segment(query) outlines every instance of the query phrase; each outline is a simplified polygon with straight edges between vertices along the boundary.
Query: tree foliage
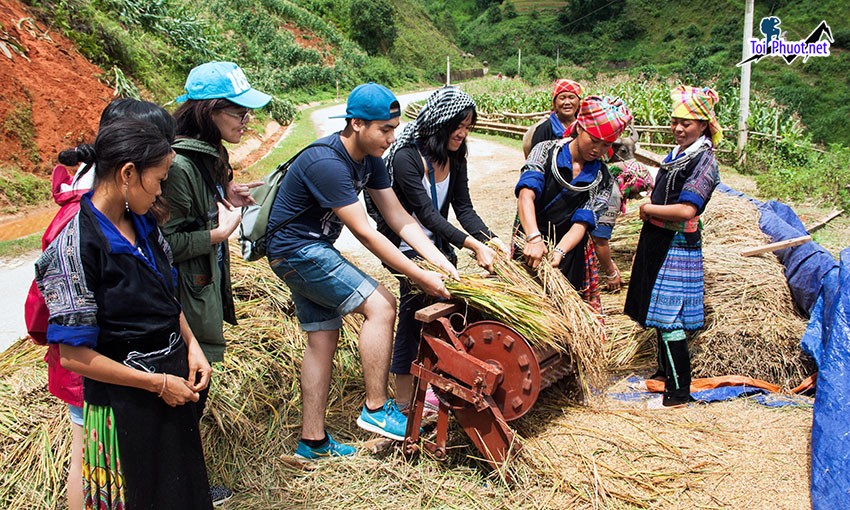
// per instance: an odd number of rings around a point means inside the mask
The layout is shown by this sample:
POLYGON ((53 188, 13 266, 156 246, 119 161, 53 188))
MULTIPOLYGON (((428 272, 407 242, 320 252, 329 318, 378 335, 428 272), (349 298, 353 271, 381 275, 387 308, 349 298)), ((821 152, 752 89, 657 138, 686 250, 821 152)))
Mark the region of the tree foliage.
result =
POLYGON ((389 51, 397 34, 397 29, 395 21, 396 14, 393 5, 387 0, 352 0, 350 4, 350 37, 372 55, 382 54, 386 55, 389 51))

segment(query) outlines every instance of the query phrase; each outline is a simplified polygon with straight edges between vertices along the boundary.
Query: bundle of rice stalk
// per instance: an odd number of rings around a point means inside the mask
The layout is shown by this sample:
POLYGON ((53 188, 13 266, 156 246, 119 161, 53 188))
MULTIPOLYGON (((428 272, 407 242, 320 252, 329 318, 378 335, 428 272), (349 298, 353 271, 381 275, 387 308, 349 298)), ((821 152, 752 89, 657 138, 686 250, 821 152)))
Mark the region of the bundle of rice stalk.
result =
MULTIPOLYGON (((584 379, 601 382, 604 370, 604 355, 602 346, 605 342, 606 333, 600 316, 587 304, 562 272, 544 259, 534 271, 537 277, 533 281, 538 288, 542 287, 543 293, 547 296, 558 311, 564 326, 564 334, 569 335, 570 352, 580 372, 586 372, 584 379)), ((525 240, 519 236, 513 240, 517 250, 524 250, 525 240)), ((510 259, 511 265, 518 267, 515 271, 529 271, 530 268, 510 259)), ((548 249, 549 253, 554 253, 554 246, 550 245, 548 249)))
MULTIPOLYGON (((550 348, 570 356, 577 367, 580 385, 587 395, 590 387, 600 385, 604 380, 604 357, 601 347, 604 331, 596 316, 587 307, 565 278, 549 275, 548 279, 559 282, 548 287, 554 293, 548 296, 539 276, 535 277, 519 262, 511 259, 504 253, 499 253, 495 262, 495 277, 483 277, 479 275, 462 275, 460 280, 446 279, 445 285, 454 298, 466 301, 468 305, 484 314, 513 328, 523 335, 532 346, 541 349, 550 348)), ((423 267, 433 270, 440 270, 427 262, 422 262, 423 267)))
POLYGON ((642 328, 629 317, 624 314, 620 313, 606 316, 605 324, 607 340, 604 346, 609 369, 626 370, 650 366, 656 358, 655 347, 655 341, 656 336, 654 330, 642 328))
POLYGON ((35 345, 25 339, 21 339, 4 351, 0 357, 0 462, 5 467, 0 474, 0 508, 59 508, 64 501, 66 471, 69 463, 71 433, 66 404, 47 392, 47 369, 43 361, 45 347, 35 345))
POLYGON ((552 301, 560 314, 565 334, 569 335, 570 352, 582 378, 596 386, 602 383, 606 367, 603 345, 606 341, 606 333, 600 316, 585 302, 560 270, 544 262, 537 267, 538 278, 541 282, 545 293, 552 301))

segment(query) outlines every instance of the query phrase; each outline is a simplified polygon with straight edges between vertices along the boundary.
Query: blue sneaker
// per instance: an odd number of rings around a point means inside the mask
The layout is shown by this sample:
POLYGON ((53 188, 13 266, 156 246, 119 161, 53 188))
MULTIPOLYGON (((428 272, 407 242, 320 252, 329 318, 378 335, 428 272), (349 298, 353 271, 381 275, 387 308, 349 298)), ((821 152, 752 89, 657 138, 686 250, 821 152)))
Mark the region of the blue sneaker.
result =
POLYGON ((328 433, 328 443, 323 446, 317 448, 313 448, 304 443, 303 441, 299 440, 295 454, 296 457, 308 460, 315 460, 325 458, 350 456, 356 454, 356 448, 349 445, 336 442, 328 433))
POLYGON ((388 399, 381 409, 373 413, 368 411, 365 404, 357 421, 357 425, 365 430, 376 433, 395 440, 404 440, 407 426, 407 417, 401 412, 393 399, 388 399))

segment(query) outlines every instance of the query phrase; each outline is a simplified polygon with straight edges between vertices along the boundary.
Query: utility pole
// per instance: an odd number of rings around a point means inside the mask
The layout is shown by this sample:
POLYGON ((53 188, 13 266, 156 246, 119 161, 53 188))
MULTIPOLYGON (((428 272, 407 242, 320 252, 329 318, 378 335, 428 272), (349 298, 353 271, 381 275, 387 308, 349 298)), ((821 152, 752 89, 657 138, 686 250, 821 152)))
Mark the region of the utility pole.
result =
MULTIPOLYGON (((745 158, 745 150, 747 142, 748 132, 747 122, 749 114, 750 84, 751 62, 741 65, 741 77, 740 108, 738 124, 738 135, 736 151, 737 160, 739 164, 744 162, 745 158)), ((752 37, 752 30, 754 10, 754 0, 745 0, 745 14, 743 40, 742 61, 749 57, 748 52, 749 41, 752 37)))
POLYGON ((556 56, 556 70, 559 66, 559 57, 560 49, 558 46, 556 56))
POLYGON ((450 73, 451 71, 450 56, 447 55, 446 72, 446 81, 445 85, 448 86, 451 84, 450 73))

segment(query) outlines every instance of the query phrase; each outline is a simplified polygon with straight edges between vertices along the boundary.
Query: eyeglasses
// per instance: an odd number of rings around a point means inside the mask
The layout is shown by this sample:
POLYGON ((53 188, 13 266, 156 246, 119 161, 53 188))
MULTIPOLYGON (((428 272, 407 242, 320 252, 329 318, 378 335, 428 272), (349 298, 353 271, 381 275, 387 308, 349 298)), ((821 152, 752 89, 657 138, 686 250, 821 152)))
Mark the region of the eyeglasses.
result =
POLYGON ((252 114, 251 110, 247 110, 241 113, 225 110, 221 110, 221 112, 231 117, 239 119, 242 124, 247 124, 252 118, 252 114))

